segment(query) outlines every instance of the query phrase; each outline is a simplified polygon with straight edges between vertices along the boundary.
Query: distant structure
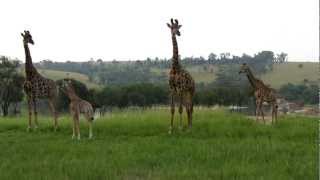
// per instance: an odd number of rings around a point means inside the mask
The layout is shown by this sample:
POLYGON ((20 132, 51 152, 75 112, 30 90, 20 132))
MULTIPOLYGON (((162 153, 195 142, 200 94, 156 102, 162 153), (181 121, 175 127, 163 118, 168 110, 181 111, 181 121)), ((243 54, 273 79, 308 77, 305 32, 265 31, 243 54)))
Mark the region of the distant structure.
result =
POLYGON ((272 105, 272 124, 274 119, 277 120, 277 110, 278 108, 275 90, 271 88, 266 85, 259 79, 255 78, 252 72, 249 67, 246 63, 245 63, 241 65, 239 73, 245 73, 251 85, 254 89, 254 94, 256 102, 256 117, 257 121, 259 119, 259 115, 261 115, 264 122, 265 124, 264 113, 262 107, 264 101, 272 105))
POLYGON ((34 113, 35 128, 39 127, 38 126, 37 115, 37 99, 48 99, 50 108, 52 113, 54 117, 54 129, 56 130, 58 126, 56 109, 55 108, 55 102, 57 95, 57 90, 56 85, 54 81, 43 77, 38 73, 36 69, 33 65, 31 56, 30 51, 28 45, 30 42, 33 46, 34 42, 31 35, 29 31, 23 31, 25 32, 20 34, 23 38, 23 43, 25 51, 26 58, 25 67, 26 76, 26 80, 24 84, 24 90, 27 96, 29 116, 29 121, 27 130, 29 131, 31 129, 32 121, 32 109, 34 113))
POLYGON ((89 123, 89 139, 91 139, 93 134, 92 133, 92 123, 94 119, 94 113, 92 105, 88 102, 78 97, 70 81, 64 80, 63 83, 62 91, 67 95, 70 100, 70 104, 69 106, 71 115, 73 119, 73 132, 72 139, 74 139, 77 135, 77 139, 80 140, 80 136, 79 119, 81 112, 89 123))
POLYGON ((180 120, 180 124, 179 128, 182 129, 182 121, 183 103, 186 109, 188 120, 188 128, 192 127, 193 102, 193 98, 195 91, 195 83, 193 79, 189 73, 180 66, 179 59, 178 46, 176 36, 180 36, 180 29, 182 25, 179 25, 178 19, 171 19, 171 23, 166 23, 171 32, 173 48, 173 52, 172 63, 169 76, 169 84, 171 96, 171 122, 169 132, 170 135, 172 133, 174 116, 175 110, 175 97, 179 98, 178 99, 179 107, 180 120))

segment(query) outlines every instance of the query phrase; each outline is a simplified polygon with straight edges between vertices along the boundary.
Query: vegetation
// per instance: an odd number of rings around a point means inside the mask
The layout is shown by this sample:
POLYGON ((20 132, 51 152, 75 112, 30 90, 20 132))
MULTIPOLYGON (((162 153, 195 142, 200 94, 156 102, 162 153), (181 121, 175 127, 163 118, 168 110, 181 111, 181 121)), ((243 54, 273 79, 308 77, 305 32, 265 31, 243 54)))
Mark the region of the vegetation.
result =
MULTIPOLYGON (((103 62, 100 58, 96 61, 92 60, 81 63, 69 62, 63 63, 53 62, 49 60, 42 61, 42 62, 35 65, 39 68, 56 70, 71 71, 86 74, 92 82, 94 82, 105 85, 125 85, 137 83, 167 83, 167 75, 166 71, 171 65, 171 61, 166 59, 157 59, 159 58, 152 59, 148 58, 146 61, 119 62, 115 61, 111 62, 103 62), (155 73, 151 70, 154 70, 158 68, 161 73, 155 73)), ((271 69, 275 59, 274 53, 270 51, 262 51, 253 56, 245 55, 245 53, 242 57, 234 56, 230 57, 230 53, 223 53, 218 57, 212 53, 209 55, 208 59, 201 57, 186 57, 181 60, 181 64, 187 68, 192 68, 196 66, 202 66, 201 70, 196 70, 196 72, 209 72, 213 76, 212 68, 208 68, 208 65, 225 65, 247 63, 255 69, 259 73, 264 73, 271 69)), ((201 73, 199 77, 203 77, 201 73)), ((196 76, 196 82, 198 79, 196 76)), ((212 79, 211 77, 206 79, 212 79)))
POLYGON ((23 100, 23 87, 24 77, 20 74, 17 71, 17 67, 19 66, 19 62, 17 61, 11 61, 10 62, 8 58, 2 56, 0 59, 0 103, 3 116, 7 116, 9 112, 9 106, 13 104, 14 106, 14 114, 16 114, 17 110, 17 103, 23 100))
MULTIPOLYGON (((52 131, 52 118, 40 117, 40 129, 27 133, 26 127, 27 116, 16 118, 0 118, 0 179, 49 179, 177 179, 276 179, 316 179, 318 175, 318 145, 316 139, 318 139, 318 125, 317 118, 293 117, 281 117, 279 123, 273 126, 257 123, 239 114, 227 114, 222 111, 202 110, 196 109, 194 116, 194 126, 190 132, 181 132, 176 128, 172 135, 168 135, 169 119, 169 110, 153 110, 133 111, 127 110, 113 113, 94 122, 94 140, 89 140, 86 124, 83 120, 81 124, 82 139, 78 141, 71 139, 72 132, 71 119, 67 116, 60 118, 61 127, 57 133, 52 131)), ((178 123, 178 116, 176 116, 175 127, 178 123)))
POLYGON ((273 66, 273 70, 265 74, 261 75, 260 76, 261 79, 268 84, 277 89, 280 89, 280 87, 289 83, 296 84, 294 85, 302 84, 304 80, 304 79, 308 79, 310 83, 317 84, 319 72, 318 67, 318 63, 314 62, 287 62, 289 63, 282 64, 278 64, 273 66), (299 64, 303 64, 303 68, 299 68, 298 66, 299 64))
POLYGON ((298 101, 303 102, 307 104, 318 104, 319 87, 316 85, 299 85, 287 84, 281 88, 279 92, 283 95, 286 100, 293 101, 298 101))

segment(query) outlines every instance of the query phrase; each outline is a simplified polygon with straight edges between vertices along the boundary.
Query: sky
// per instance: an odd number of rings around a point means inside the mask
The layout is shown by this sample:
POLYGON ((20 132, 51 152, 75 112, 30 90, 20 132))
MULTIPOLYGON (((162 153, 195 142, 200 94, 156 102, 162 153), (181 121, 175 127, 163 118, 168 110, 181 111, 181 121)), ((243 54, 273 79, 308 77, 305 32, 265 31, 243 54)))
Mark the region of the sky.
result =
POLYGON ((225 52, 240 56, 244 53, 251 55, 264 50, 270 50, 276 53, 284 52, 288 54, 289 61, 317 61, 319 57, 319 0, 134 0, 40 0, 30 0, 26 1, 14 0, 1 0, 0 5, 0 55, 15 57, 21 60, 25 59, 21 34, 25 30, 29 30, 32 34, 35 45, 30 47, 33 60, 37 62, 46 59, 57 61, 87 61, 92 58, 96 59, 100 58, 106 61, 111 60, 134 60, 158 57, 168 59, 172 57, 172 48, 170 31, 166 24, 172 18, 177 18, 182 25, 181 34, 178 38, 179 52, 182 57, 199 56, 208 57, 209 53, 219 54, 225 52))

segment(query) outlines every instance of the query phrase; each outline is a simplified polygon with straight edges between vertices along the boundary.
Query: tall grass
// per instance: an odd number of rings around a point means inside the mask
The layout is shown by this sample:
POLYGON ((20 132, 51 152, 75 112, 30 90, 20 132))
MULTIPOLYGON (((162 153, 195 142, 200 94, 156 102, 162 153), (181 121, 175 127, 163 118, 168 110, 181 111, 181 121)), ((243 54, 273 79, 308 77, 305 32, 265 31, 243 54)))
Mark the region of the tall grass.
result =
MULTIPOLYGON (((52 119, 47 117, 39 117, 41 127, 36 131, 26 132, 26 117, 16 118, 0 118, 0 179, 122 179, 272 179, 316 179, 318 175, 318 141, 317 120, 313 118, 297 117, 282 117, 277 125, 263 125, 238 114, 230 114, 220 110, 216 111, 208 110, 197 110, 194 115, 193 127, 191 131, 180 131, 175 127, 173 135, 168 135, 169 119, 169 112, 165 110, 154 110, 132 111, 127 110, 113 113, 97 120, 94 124, 94 140, 88 140, 88 128, 84 120, 81 124, 82 139, 78 141, 71 139, 71 121, 68 116, 60 118, 60 128, 58 132, 52 132, 52 119)), ((178 122, 178 115, 175 122, 177 128, 178 122)))

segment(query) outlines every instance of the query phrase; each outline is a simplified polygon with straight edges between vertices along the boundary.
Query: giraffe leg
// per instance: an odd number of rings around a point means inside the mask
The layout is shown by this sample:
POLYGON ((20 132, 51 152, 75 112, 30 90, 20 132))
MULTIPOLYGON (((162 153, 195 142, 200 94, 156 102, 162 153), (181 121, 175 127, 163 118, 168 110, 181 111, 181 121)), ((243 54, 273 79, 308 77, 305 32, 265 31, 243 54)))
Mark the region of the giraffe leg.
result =
POLYGON ((263 102, 261 101, 259 106, 260 106, 259 110, 260 108, 260 113, 262 117, 263 123, 265 124, 264 114, 263 109, 263 102))
POLYGON ((192 124, 193 116, 192 118, 193 114, 193 102, 191 102, 189 109, 190 107, 189 112, 190 115, 189 116, 189 128, 192 128, 192 124))
POLYGON ((186 103, 186 110, 188 118, 188 128, 191 129, 192 125, 192 118, 193 108, 192 97, 189 96, 186 103))
POLYGON ((73 132, 72 139, 74 139, 76 135, 76 118, 77 117, 73 116, 73 132))
POLYGON ((172 132, 173 127, 173 123, 175 111, 174 96, 172 92, 171 97, 171 122, 169 130, 169 134, 173 133, 172 132))
POLYGON ((278 105, 276 103, 275 108, 275 124, 277 122, 277 118, 278 110, 278 105))
POLYGON ((79 125, 80 127, 79 122, 79 116, 77 115, 76 123, 77 133, 77 139, 80 140, 80 128, 79 125))
POLYGON ((87 121, 89 122, 89 139, 92 139, 93 135, 92 130, 92 120, 87 121))
POLYGON ((28 102, 28 124, 27 131, 29 132, 31 128, 32 124, 32 104, 31 99, 29 96, 27 100, 28 102))
POLYGON ((37 110, 37 103, 36 99, 33 99, 33 107, 34 115, 35 129, 39 128, 38 127, 38 122, 37 113, 38 115, 37 110))
POLYGON ((272 123, 271 121, 272 125, 274 122, 275 110, 275 106, 276 105, 272 104, 272 123))
POLYGON ((55 108, 54 101, 51 99, 49 99, 49 104, 52 115, 53 113, 54 119, 54 131, 56 131, 58 127, 57 117, 57 113, 55 108))
POLYGON ((259 116, 260 110, 259 106, 259 102, 257 99, 256 104, 256 119, 257 123, 259 120, 259 116))
POLYGON ((183 100, 181 95, 179 98, 179 121, 180 119, 179 129, 182 130, 182 120, 183 106, 183 100))

